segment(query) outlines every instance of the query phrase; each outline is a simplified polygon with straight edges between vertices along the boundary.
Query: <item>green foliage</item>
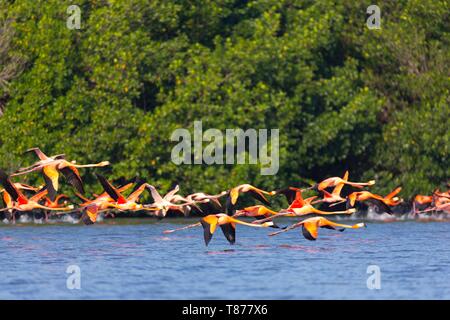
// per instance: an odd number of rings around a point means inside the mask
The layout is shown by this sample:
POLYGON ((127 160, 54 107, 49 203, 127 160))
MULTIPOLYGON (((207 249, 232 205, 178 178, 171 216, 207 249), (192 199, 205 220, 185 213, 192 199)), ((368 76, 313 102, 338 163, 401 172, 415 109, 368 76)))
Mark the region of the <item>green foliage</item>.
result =
MULTIPOLYGON (((12 52, 28 62, 23 73, 11 81, 4 115, 0 119, 0 166, 11 171, 31 162, 31 156, 24 156, 23 151, 36 145, 49 154, 64 153, 81 163, 110 160, 114 166, 102 170, 113 178, 129 178, 137 174, 165 190, 177 181, 186 193, 197 189, 212 193, 246 181, 270 189, 288 185, 298 185, 350 170, 352 180, 374 177, 378 180, 376 191, 385 192, 399 183, 405 186, 405 196, 443 186, 449 177, 449 69, 450 63, 448 1, 388 1, 381 6, 382 30, 369 30, 365 25, 365 4, 355 5, 353 1, 282 1, 270 0, 248 1, 228 0, 214 1, 142 0, 120 1, 78 1, 81 11, 81 30, 69 30, 66 26, 68 1, 1 1, 0 17, 11 20, 15 33, 12 52), (171 133, 178 128, 192 129, 195 120, 202 120, 204 129, 251 128, 280 128, 280 170, 276 176, 260 176, 259 165, 176 165, 171 162, 171 133)), ((88 182, 96 181, 90 171, 82 173, 88 182)), ((29 175, 31 183, 41 178, 36 175, 29 175)))

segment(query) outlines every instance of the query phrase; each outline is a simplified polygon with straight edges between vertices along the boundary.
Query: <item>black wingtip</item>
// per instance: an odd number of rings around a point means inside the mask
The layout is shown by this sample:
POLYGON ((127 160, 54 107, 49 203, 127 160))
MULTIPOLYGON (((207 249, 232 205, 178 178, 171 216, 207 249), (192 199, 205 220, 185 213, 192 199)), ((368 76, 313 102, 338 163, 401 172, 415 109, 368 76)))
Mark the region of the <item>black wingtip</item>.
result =
POLYGON ((303 235, 307 240, 314 241, 316 240, 305 227, 306 226, 302 225, 302 233, 303 235))
POLYGON ((346 210, 353 208, 353 205, 352 207, 350 199, 347 199, 346 202, 346 210))
POLYGON ((4 170, 0 168, 0 178, 1 180, 8 179, 9 177, 9 176, 4 170))

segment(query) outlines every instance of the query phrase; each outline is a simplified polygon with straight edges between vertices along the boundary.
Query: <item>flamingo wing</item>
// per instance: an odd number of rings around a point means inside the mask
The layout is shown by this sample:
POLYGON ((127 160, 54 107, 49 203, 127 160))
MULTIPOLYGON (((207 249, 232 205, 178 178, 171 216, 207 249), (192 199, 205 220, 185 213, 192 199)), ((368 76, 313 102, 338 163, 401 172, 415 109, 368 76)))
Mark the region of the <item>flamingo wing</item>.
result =
POLYGON ((232 205, 235 205, 239 196, 239 190, 237 187, 230 190, 228 199, 232 205))
POLYGON ((12 199, 20 204, 24 204, 28 203, 28 201, 26 197, 18 190, 10 180, 8 174, 2 170, 0 168, 0 182, 3 186, 7 193, 10 195, 12 199))
POLYGON ((30 201, 37 202, 43 198, 43 197, 47 195, 48 191, 47 189, 44 189, 40 191, 34 195, 30 198, 30 201))
POLYGON ((173 188, 175 189, 170 190, 164 197, 164 199, 169 200, 167 201, 171 201, 172 197, 179 191, 179 185, 177 185, 173 188))
POLYGON ((153 200, 157 203, 162 203, 164 201, 160 194, 159 193, 154 186, 150 185, 147 185, 150 190, 153 200))
POLYGON ((122 204, 126 203, 126 200, 116 188, 104 177, 102 175, 96 174, 99 181, 107 194, 115 201, 120 204, 122 204))
POLYGON ((259 189, 253 188, 248 191, 250 195, 254 198, 258 200, 266 205, 270 205, 270 203, 267 199, 259 189))
POLYGON ((392 210, 384 201, 384 199, 383 199, 372 198, 367 201, 373 203, 374 205, 380 208, 385 212, 392 215, 393 214, 392 210))
POLYGON ((76 167, 70 166, 68 166, 61 169, 60 170, 61 172, 67 180, 79 193, 83 194, 85 193, 82 180, 78 171, 76 167))
POLYGON ((386 199, 391 199, 399 193, 402 189, 403 188, 399 186, 397 187, 390 193, 384 198, 386 199))
POLYGON ((4 206, 7 208, 9 208, 13 207, 13 202, 9 193, 8 192, 4 192, 3 195, 2 199, 3 199, 4 206))
POLYGON ((58 183, 59 178, 59 174, 55 167, 53 166, 45 166, 42 171, 46 185, 46 188, 48 191, 49 198, 53 201, 54 201, 59 187, 59 181, 58 183))
POLYGON ((222 231, 224 235, 229 242, 230 244, 234 244, 236 239, 235 233, 236 229, 235 224, 233 223, 229 223, 221 225, 220 226, 222 231))
MULTIPOLYGON (((332 195, 339 196, 340 196, 342 189, 345 183, 343 182, 339 183, 338 183, 334 189, 333 188, 332 195)), ((347 171, 346 171, 343 178, 341 179, 344 181, 348 181, 349 172, 347 171)))
POLYGON ((302 233, 303 235, 307 240, 314 241, 317 239, 318 235, 318 229, 317 222, 315 221, 309 221, 305 220, 302 224, 302 233))
POLYGON ((50 158, 44 154, 39 148, 35 147, 36 148, 32 148, 25 151, 28 152, 33 152, 37 155, 40 160, 47 160, 50 158))

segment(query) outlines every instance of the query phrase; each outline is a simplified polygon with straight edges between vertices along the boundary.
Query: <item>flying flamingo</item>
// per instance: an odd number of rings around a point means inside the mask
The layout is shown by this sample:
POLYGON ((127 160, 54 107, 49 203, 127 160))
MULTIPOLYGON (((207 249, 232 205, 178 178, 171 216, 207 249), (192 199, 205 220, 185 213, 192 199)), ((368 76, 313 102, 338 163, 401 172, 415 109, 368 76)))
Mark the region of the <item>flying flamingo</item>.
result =
POLYGON ((386 213, 391 214, 392 214, 392 211, 388 204, 389 202, 390 201, 386 201, 384 197, 380 196, 381 195, 374 194, 368 191, 361 191, 357 192, 354 192, 349 195, 347 201, 347 208, 354 207, 354 206, 356 202, 360 202, 369 201, 376 205, 377 206, 382 208, 386 213))
POLYGON ((272 226, 274 222, 266 222, 258 225, 249 223, 234 218, 224 213, 215 214, 206 216, 199 222, 185 227, 172 230, 167 230, 163 233, 171 233, 177 231, 199 226, 201 225, 204 230, 204 240, 207 247, 217 227, 220 226, 224 235, 231 245, 235 243, 235 234, 236 224, 245 225, 251 227, 263 227, 263 228, 272 226))
POLYGON ((79 193, 84 194, 83 184, 77 168, 100 167, 109 165, 109 161, 103 161, 99 163, 95 164, 77 165, 75 161, 70 162, 64 159, 64 155, 60 155, 52 157, 47 156, 38 148, 32 148, 27 151, 34 151, 40 160, 31 166, 26 168, 22 168, 12 175, 13 176, 21 175, 36 171, 42 171, 48 192, 49 197, 53 202, 59 187, 59 173, 61 172, 69 182, 79 193))
POLYGON ((324 189, 325 190, 322 190, 323 195, 323 199, 318 200, 314 202, 313 203, 313 204, 321 202, 330 203, 334 203, 341 202, 345 201, 345 198, 342 198, 341 193, 342 189, 345 184, 344 181, 347 181, 348 179, 349 172, 347 170, 346 172, 343 178, 342 177, 343 182, 341 182, 337 183, 332 192, 330 193, 324 189))
POLYGON ((336 230, 336 228, 340 228, 337 230, 342 232, 345 228, 358 229, 367 226, 363 223, 358 223, 354 225, 349 225, 336 223, 329 220, 323 217, 313 217, 301 221, 290 226, 283 230, 279 231, 269 234, 269 236, 273 236, 302 226, 302 232, 304 237, 308 240, 315 241, 318 237, 318 228, 324 228, 336 230))

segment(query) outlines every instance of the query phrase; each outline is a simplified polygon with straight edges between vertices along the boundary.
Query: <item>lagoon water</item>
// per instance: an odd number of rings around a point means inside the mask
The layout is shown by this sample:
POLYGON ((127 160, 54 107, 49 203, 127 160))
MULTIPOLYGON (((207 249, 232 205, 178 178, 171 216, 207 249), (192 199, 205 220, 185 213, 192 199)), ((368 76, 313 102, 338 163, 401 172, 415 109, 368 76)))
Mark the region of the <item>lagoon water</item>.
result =
POLYGON ((0 277, 0 299, 7 299, 450 299, 450 222, 416 222, 368 223, 368 229, 348 230, 342 233, 325 229, 319 230, 319 239, 314 242, 305 240, 298 229, 273 237, 266 236, 272 230, 238 226, 236 245, 230 246, 218 229, 209 246, 205 248, 201 227, 164 235, 163 230, 181 226, 192 221, 179 219, 134 221, 118 220, 93 226, 73 225, 30 225, 0 226, 0 259, 2 270, 0 277), (80 269, 81 289, 67 289, 67 267, 77 265, 80 269), (368 289, 367 279, 373 275, 367 272, 371 264, 380 267, 381 289, 368 289))

